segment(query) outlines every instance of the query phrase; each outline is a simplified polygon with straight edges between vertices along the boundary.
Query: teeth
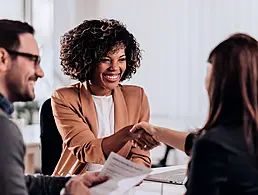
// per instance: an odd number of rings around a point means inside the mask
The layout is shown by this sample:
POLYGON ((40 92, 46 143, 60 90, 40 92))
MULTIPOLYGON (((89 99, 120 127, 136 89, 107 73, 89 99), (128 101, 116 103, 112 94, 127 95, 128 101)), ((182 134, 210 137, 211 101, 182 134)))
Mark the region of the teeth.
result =
POLYGON ((109 75, 107 75, 105 76, 109 79, 116 79, 120 76, 118 75, 111 75, 113 76, 109 75))

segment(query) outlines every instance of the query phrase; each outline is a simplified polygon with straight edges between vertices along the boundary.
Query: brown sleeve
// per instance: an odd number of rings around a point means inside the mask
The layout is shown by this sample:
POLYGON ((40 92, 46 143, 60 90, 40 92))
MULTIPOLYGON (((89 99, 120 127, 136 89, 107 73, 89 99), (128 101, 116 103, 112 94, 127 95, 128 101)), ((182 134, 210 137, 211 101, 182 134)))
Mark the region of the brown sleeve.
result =
MULTIPOLYGON (((147 167, 150 167, 151 165, 150 153, 151 152, 142 150, 139 148, 132 147, 130 154, 131 161, 135 162, 135 163, 143 165, 147 167)), ((138 122, 145 121, 145 122, 149 122, 150 116, 150 110, 147 96, 146 95, 144 92, 143 88, 142 91, 142 105, 140 117, 138 122)))
POLYGON ((87 123, 83 117, 79 115, 76 109, 70 103, 66 101, 66 99, 60 91, 55 91, 51 99, 52 106, 54 118, 59 131, 62 137, 63 141, 67 146, 70 151, 75 155, 80 162, 87 162, 99 164, 103 164, 105 162, 105 158, 101 146, 102 142, 102 138, 98 139, 95 137, 87 123))

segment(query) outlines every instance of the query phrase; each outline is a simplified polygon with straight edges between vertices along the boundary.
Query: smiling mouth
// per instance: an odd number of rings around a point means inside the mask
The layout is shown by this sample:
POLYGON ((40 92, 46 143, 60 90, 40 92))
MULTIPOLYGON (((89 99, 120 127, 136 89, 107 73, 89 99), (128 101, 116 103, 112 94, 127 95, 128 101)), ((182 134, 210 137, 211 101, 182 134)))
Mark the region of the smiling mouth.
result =
POLYGON ((120 80, 121 74, 103 74, 103 76, 107 81, 112 82, 117 82, 115 81, 120 80))

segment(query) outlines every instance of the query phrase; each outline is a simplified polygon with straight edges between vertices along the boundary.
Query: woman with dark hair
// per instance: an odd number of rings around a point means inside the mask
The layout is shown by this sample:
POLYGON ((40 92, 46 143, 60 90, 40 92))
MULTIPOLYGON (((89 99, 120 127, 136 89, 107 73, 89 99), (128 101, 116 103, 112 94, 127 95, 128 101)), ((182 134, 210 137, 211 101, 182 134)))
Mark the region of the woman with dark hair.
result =
POLYGON ((80 174, 88 170, 96 170, 101 168, 111 151, 115 152, 134 162, 144 166, 150 167, 151 163, 148 151, 142 150, 132 145, 132 140, 143 137, 145 141, 143 143, 145 149, 150 149, 149 145, 154 144, 158 144, 151 136, 145 135, 143 131, 135 135, 129 131, 133 124, 144 121, 148 122, 150 115, 149 106, 146 94, 142 88, 136 86, 126 85, 121 85, 120 82, 131 78, 132 76, 140 66, 141 54, 138 43, 133 35, 127 31, 126 27, 121 22, 114 20, 87 20, 65 34, 61 41, 61 55, 60 55, 63 72, 79 82, 70 86, 56 90, 52 96, 52 105, 55 121, 63 140, 63 152, 53 174, 56 175, 80 174))
POLYGON ((211 53, 208 62, 210 63, 206 81, 206 87, 208 92, 210 103, 209 113, 207 121, 203 128, 196 133, 187 134, 174 131, 169 129, 153 126, 144 122, 136 125, 130 132, 137 132, 137 129, 144 129, 158 141, 162 142, 181 149, 185 149, 187 153, 191 155, 191 160, 189 164, 188 178, 186 195, 204 194, 215 195, 232 194, 236 195, 251 194, 258 194, 258 92, 258 44, 256 40, 245 34, 235 34, 230 37, 218 45, 211 53), (191 154, 192 144, 194 146, 191 154))

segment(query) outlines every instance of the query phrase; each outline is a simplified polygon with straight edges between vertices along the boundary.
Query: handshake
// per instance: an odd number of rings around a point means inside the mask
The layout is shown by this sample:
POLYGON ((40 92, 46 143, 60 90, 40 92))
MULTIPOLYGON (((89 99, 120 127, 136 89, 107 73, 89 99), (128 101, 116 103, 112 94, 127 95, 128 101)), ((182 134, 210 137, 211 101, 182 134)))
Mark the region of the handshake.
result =
POLYGON ((131 136, 132 143, 134 147, 138 147, 143 150, 150 150, 160 145, 159 138, 158 140, 157 132, 154 126, 146 122, 142 122, 132 126, 128 126, 124 128, 130 128, 129 133, 130 138, 131 136))
MULTIPOLYGON (((160 145, 159 139, 157 135, 158 133, 154 126, 146 122, 142 122, 134 125, 130 125, 123 128, 119 131, 112 136, 114 136, 112 140, 105 142, 103 146, 106 149, 113 145, 114 141, 118 139, 123 140, 123 144, 131 140, 133 147, 138 147, 143 150, 150 150, 160 145)), ((90 188, 93 187, 98 184, 105 182, 105 181, 109 178, 100 176, 99 173, 89 172, 85 173, 85 174, 73 177, 67 183, 65 188, 61 194, 65 195, 67 194, 71 194, 75 195, 80 194, 90 195, 90 188)), ((111 151, 111 147, 108 153, 109 155, 111 151)))

